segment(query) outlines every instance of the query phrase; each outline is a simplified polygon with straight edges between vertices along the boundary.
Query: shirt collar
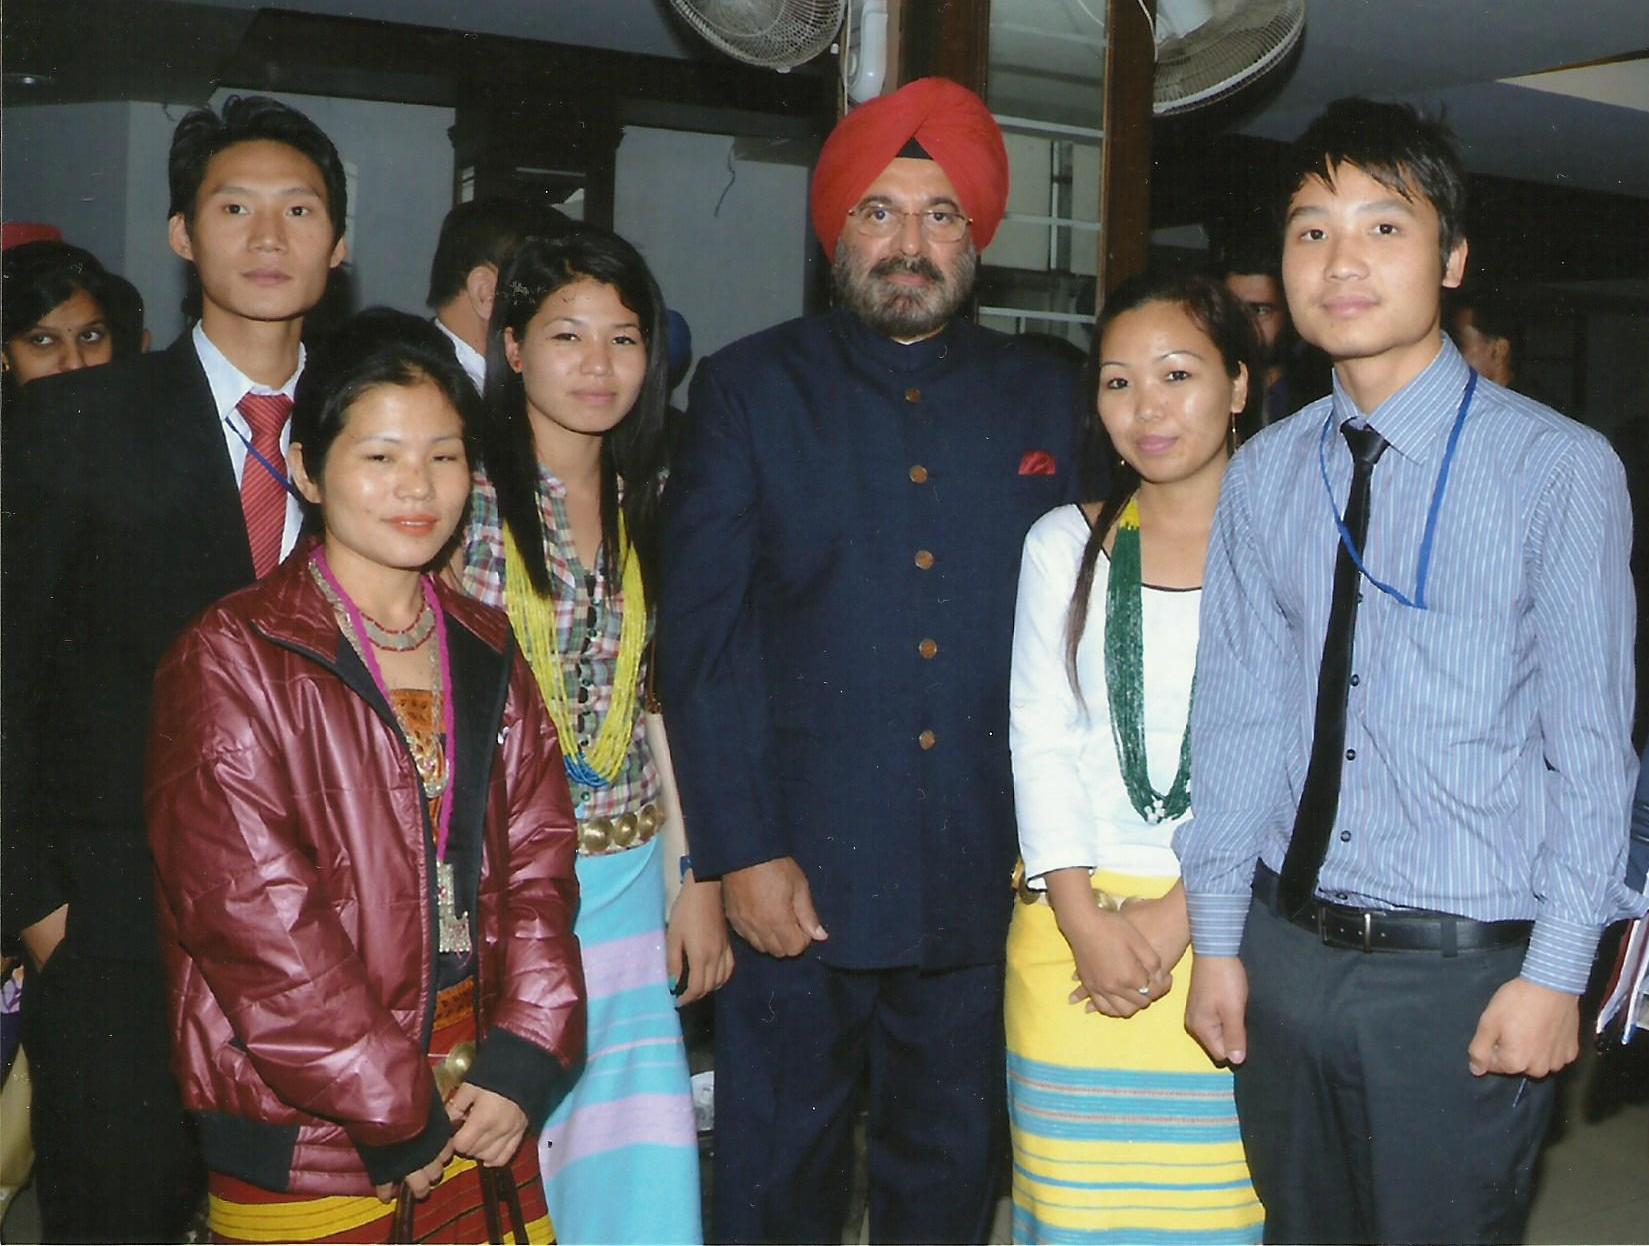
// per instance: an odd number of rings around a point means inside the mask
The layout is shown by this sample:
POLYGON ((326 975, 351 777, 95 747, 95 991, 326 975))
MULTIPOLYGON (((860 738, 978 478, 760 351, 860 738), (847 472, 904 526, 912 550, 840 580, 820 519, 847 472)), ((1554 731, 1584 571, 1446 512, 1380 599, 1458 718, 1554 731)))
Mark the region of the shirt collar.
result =
POLYGON ((1337 371, 1333 383, 1333 413, 1336 425, 1349 421, 1370 424, 1405 459, 1424 459, 1442 451, 1435 444, 1452 425, 1471 370, 1451 340, 1442 334, 1439 354, 1421 373, 1378 406, 1376 410, 1365 415, 1343 388, 1337 371))
POLYGON ((192 342, 209 384, 219 418, 241 424, 245 422, 237 409, 238 402, 248 393, 293 395, 297 381, 305 365, 307 352, 300 342, 297 368, 282 386, 274 388, 256 383, 239 370, 207 336, 201 324, 197 322, 192 331, 192 342))
POLYGON ((466 341, 454 332, 437 316, 434 320, 434 324, 453 344, 458 362, 469 377, 478 392, 484 392, 486 369, 486 358, 466 341))
POLYGON ((564 483, 549 469, 539 462, 537 470, 538 486, 540 491, 546 495, 564 499, 566 495, 566 488, 564 483))

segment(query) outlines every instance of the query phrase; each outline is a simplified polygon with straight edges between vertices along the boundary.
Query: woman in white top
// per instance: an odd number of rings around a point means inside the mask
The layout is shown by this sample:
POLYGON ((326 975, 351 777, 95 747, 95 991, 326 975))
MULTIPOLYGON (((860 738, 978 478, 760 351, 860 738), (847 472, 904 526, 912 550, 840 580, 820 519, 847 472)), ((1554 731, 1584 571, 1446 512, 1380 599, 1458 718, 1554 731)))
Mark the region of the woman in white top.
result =
POLYGON ((1248 401, 1258 343, 1246 309, 1217 283, 1199 275, 1133 278, 1106 299, 1088 372, 1097 411, 1094 461, 1109 467, 1110 491, 1104 501, 1064 507, 1043 517, 1027 535, 1019 587, 1011 685, 1011 740, 1023 869, 1008 944, 1006 1011, 1014 1166, 1014 1240, 1259 1241, 1264 1218, 1244 1163, 1228 1072, 1214 1068, 1183 1028, 1183 990, 1190 972, 1188 921, 1170 835, 1190 811, 1188 723, 1206 548, 1221 479, 1248 401))

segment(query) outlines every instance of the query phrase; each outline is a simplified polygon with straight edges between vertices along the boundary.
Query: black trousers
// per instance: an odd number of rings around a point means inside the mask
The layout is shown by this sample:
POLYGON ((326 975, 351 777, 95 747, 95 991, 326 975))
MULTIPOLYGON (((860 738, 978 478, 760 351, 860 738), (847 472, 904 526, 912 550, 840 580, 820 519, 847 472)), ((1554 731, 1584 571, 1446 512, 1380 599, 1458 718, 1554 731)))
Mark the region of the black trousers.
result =
POLYGON ((720 1243, 841 1241, 851 1181, 851 1130, 860 1087, 868 1076, 869 1114, 870 1237, 877 1242, 983 1242, 989 1232, 1004 1134, 1003 968, 999 963, 928 974, 915 969, 853 971, 830 968, 810 954, 786 961, 760 955, 734 936, 737 973, 716 995, 716 1141, 711 1239, 720 1243))
POLYGON ((1266 1242, 1515 1242, 1521 1239, 1532 1191, 1532 1173, 1553 1105, 1555 1081, 1470 1074, 1466 1052, 1483 1010, 1497 989, 1521 971, 1523 945, 1451 957, 1426 953, 1373 953, 1327 947, 1312 933, 1290 924, 1256 899, 1249 913, 1241 954, 1249 982, 1247 1062, 1236 1070, 1235 1091, 1241 1130, 1256 1191, 1266 1208, 1266 1242))
POLYGON ((160 969, 156 961, 122 961, 78 955, 72 948, 72 933, 42 971, 31 975, 25 989, 22 1029, 33 1081, 32 1135, 36 1154, 35 1180, 46 1242, 180 1242, 197 1209, 204 1187, 204 1171, 168 1065, 169 1042, 160 969))

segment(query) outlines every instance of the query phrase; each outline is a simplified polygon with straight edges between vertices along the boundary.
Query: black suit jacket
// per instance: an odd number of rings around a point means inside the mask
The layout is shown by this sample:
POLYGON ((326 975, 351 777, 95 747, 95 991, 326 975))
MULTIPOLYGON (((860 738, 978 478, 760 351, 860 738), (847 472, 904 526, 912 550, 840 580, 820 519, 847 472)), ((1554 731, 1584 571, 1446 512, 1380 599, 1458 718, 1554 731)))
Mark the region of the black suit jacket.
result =
POLYGON ((155 957, 151 870, 142 816, 142 772, 152 678, 160 658, 194 614, 254 578, 238 490, 206 377, 187 333, 165 351, 35 382, 4 422, 0 609, 4 624, 3 726, 4 924, 9 935, 69 902, 69 941, 83 953, 127 959, 155 957))

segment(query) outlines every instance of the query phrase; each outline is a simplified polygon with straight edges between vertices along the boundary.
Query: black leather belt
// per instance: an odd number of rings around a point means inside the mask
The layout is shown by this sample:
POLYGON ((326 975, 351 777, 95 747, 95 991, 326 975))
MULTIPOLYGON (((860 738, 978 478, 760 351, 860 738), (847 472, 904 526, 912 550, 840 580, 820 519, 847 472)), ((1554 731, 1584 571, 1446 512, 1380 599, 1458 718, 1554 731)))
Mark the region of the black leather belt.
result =
POLYGON ((1365 952, 1426 952, 1448 956, 1511 946, 1528 941, 1533 923, 1527 920, 1479 921, 1447 914, 1410 910, 1391 911, 1362 909, 1313 898, 1298 914, 1282 913, 1278 900, 1278 875, 1261 863, 1256 870, 1252 890, 1264 905, 1293 924, 1317 935, 1325 945, 1365 952))

